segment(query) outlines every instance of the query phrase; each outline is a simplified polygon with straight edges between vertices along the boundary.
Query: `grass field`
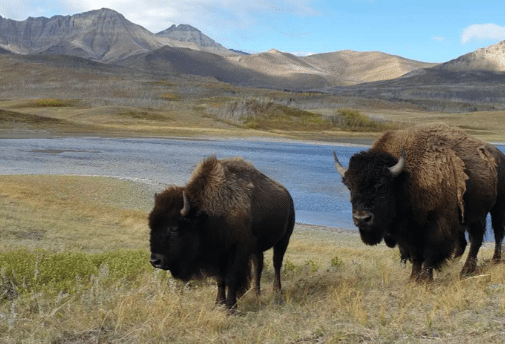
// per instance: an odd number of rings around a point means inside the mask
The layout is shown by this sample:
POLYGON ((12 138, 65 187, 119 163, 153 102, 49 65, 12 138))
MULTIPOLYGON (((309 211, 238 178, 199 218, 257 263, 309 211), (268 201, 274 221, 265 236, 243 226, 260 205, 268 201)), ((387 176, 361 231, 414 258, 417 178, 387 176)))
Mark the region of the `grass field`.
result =
POLYGON ((436 275, 433 284, 418 284, 408 282, 409 269, 400 265, 398 252, 381 244, 372 248, 362 244, 357 234, 297 224, 285 258, 283 273, 284 292, 281 299, 272 292, 273 272, 271 254, 267 251, 261 298, 248 291, 239 301, 237 315, 231 315, 213 303, 217 289, 212 279, 183 284, 172 279, 169 273, 153 269, 149 263, 147 214, 152 206, 153 190, 143 184, 102 177, 52 176, 0 176, 0 342, 5 343, 338 343, 370 343, 389 342, 410 343, 443 342, 502 343, 504 338, 505 284, 505 264, 491 265, 492 246, 483 247, 479 256, 480 269, 477 275, 464 279, 458 277, 463 262, 452 262, 436 275))

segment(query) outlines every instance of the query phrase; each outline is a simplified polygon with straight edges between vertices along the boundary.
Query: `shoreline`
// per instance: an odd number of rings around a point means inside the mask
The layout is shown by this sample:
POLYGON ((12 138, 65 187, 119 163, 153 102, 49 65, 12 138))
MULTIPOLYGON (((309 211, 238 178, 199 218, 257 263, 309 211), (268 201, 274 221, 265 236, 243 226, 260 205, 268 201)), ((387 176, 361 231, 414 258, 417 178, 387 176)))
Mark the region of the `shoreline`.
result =
POLYGON ((348 234, 359 235, 359 231, 356 229, 357 230, 344 229, 346 228, 331 227, 319 225, 303 223, 299 222, 295 222, 295 226, 294 229, 297 230, 318 230, 336 233, 343 233, 348 234))

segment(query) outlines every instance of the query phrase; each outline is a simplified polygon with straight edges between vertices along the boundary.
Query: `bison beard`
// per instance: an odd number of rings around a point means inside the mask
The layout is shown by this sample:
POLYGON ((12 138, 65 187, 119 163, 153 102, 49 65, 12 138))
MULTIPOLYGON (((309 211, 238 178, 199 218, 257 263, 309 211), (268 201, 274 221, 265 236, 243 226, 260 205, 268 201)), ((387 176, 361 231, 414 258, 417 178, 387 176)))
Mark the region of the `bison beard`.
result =
POLYGON ((367 244, 374 245, 385 239, 388 246, 393 247, 397 244, 413 263, 411 279, 432 279, 432 271, 453 255, 461 256, 466 245, 464 230, 468 231, 471 245, 469 254, 461 274, 475 272, 477 253, 482 243, 487 213, 491 213, 496 245, 493 261, 501 261, 501 246, 505 224, 505 156, 497 149, 458 130, 442 124, 420 125, 406 130, 388 131, 378 138, 370 150, 352 155, 347 169, 340 164, 334 152, 335 167, 350 191, 354 222, 359 229, 362 240, 367 244))
POLYGON ((276 291, 281 291, 280 271, 284 254, 294 227, 294 208, 292 199, 288 191, 280 184, 272 180, 258 171, 250 164, 239 158, 219 160, 210 156, 197 166, 187 185, 183 187, 170 187, 155 197, 155 205, 149 216, 151 256, 151 264, 155 267, 171 271, 174 278, 185 280, 210 276, 215 277, 218 287, 216 302, 231 308, 235 307, 237 298, 248 288, 252 261, 255 267, 255 285, 256 293, 260 293, 260 279, 263 266, 263 251, 273 247, 274 253, 273 261, 275 270, 274 287, 276 291))

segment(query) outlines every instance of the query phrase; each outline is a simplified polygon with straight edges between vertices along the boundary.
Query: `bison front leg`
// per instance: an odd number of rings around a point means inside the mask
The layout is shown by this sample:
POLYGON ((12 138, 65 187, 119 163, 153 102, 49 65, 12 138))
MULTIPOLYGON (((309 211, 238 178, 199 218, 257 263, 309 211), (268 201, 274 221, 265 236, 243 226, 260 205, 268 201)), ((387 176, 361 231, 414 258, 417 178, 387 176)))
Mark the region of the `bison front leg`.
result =
POLYGON ((221 305, 225 304, 226 298, 226 283, 224 277, 220 276, 219 275, 216 279, 218 289, 215 303, 221 305))
POLYGON ((423 279, 423 275, 422 266, 424 260, 423 255, 419 251, 411 250, 410 255, 411 255, 412 265, 412 271, 410 276, 410 280, 417 281, 421 280, 423 279))
POLYGON ((239 297, 247 290, 249 284, 250 272, 250 266, 251 254, 245 250, 243 251, 239 248, 235 248, 231 254, 230 265, 226 275, 227 294, 225 304, 230 309, 236 309, 237 299, 239 297))

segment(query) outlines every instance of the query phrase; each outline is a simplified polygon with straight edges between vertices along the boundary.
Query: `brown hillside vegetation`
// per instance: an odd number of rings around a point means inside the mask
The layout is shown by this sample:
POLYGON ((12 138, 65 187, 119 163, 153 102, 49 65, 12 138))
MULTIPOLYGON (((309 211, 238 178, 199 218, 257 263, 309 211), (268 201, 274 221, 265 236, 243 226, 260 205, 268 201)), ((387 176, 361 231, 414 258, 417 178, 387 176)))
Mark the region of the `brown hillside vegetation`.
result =
MULTIPOLYGON (((3 112, 0 116, 0 134, 4 137, 11 137, 31 135, 61 135, 76 134, 152 136, 259 136, 347 141, 371 142, 378 131, 390 128, 398 128, 413 124, 437 121, 446 121, 452 125, 460 127, 485 140, 497 142, 505 142, 505 112, 492 110, 486 104, 446 101, 430 101, 431 106, 447 110, 426 112, 423 105, 407 101, 372 99, 357 97, 352 93, 342 95, 308 92, 295 92, 239 87, 207 78, 168 74, 161 77, 153 76, 147 72, 93 62, 78 58, 58 55, 46 56, 26 56, 0 55, 0 68, 6 72, 0 75, 0 108, 3 112), (362 127, 349 126, 337 118, 342 109, 357 111, 373 124, 362 127), (239 123, 229 119, 244 113, 251 118, 248 126, 244 121, 239 123), (309 119, 318 125, 303 126, 304 121, 309 119), (461 110, 456 113, 446 111, 455 107, 461 110), (474 111, 482 107, 488 111, 474 111)), ((428 74, 419 76, 431 80, 428 74)))

